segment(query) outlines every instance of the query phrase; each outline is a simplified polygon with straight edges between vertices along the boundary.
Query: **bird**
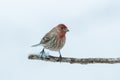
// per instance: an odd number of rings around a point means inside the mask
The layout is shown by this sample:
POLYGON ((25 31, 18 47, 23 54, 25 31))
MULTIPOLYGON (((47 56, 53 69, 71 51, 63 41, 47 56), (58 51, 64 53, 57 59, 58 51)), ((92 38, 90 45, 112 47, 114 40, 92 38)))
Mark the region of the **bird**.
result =
POLYGON ((63 47, 65 45, 66 39, 66 34, 69 30, 65 24, 59 24, 53 28, 47 33, 45 35, 41 40, 40 43, 33 45, 31 46, 34 47, 41 45, 43 46, 42 52, 41 50, 40 54, 41 52, 41 56, 45 53, 44 49, 49 49, 47 50, 55 51, 59 52, 59 60, 62 60, 62 56, 60 51, 63 47))

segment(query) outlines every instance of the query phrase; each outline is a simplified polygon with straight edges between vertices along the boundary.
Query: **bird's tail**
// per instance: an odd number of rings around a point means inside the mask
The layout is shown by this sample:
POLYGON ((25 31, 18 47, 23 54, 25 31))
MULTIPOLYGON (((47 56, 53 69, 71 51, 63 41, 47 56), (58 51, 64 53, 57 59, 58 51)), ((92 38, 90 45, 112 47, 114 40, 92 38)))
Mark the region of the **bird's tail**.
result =
POLYGON ((40 44, 40 43, 33 45, 31 46, 34 47, 41 45, 40 44))

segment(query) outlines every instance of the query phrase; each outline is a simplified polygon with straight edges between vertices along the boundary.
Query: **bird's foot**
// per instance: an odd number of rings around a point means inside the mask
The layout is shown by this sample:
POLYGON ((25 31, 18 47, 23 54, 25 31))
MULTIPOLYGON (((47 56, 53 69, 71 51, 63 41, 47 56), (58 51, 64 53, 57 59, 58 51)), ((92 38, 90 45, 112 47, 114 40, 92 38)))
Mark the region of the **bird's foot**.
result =
POLYGON ((62 62, 60 61, 62 61, 62 56, 60 54, 58 61, 62 62))
POLYGON ((44 49, 40 52, 39 57, 42 59, 49 58, 49 53, 45 53, 44 49))
POLYGON ((44 48, 40 53, 39 55, 43 60, 43 56, 45 53, 44 48))

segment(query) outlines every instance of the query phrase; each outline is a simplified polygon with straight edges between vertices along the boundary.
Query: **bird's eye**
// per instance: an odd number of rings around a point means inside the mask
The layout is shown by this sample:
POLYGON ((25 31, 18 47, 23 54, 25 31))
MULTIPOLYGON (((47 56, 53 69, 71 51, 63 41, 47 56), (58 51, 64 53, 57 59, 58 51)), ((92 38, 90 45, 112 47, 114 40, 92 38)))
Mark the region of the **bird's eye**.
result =
POLYGON ((61 30, 64 30, 63 26, 62 28, 61 26, 61 30))

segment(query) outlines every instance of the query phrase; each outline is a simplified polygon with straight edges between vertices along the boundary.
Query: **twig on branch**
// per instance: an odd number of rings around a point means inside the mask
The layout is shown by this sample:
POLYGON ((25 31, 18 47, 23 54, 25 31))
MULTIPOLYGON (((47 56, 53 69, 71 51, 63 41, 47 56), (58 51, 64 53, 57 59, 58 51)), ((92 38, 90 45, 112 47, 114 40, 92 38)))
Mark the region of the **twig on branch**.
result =
POLYGON ((50 55, 47 57, 43 58, 38 55, 32 54, 28 56, 28 59, 35 60, 40 60, 54 62, 61 62, 72 63, 70 64, 74 63, 83 64, 87 64, 100 63, 108 63, 109 64, 120 63, 120 58, 74 58, 66 57, 62 57, 62 59, 63 60, 59 61, 59 57, 52 56, 50 55))

